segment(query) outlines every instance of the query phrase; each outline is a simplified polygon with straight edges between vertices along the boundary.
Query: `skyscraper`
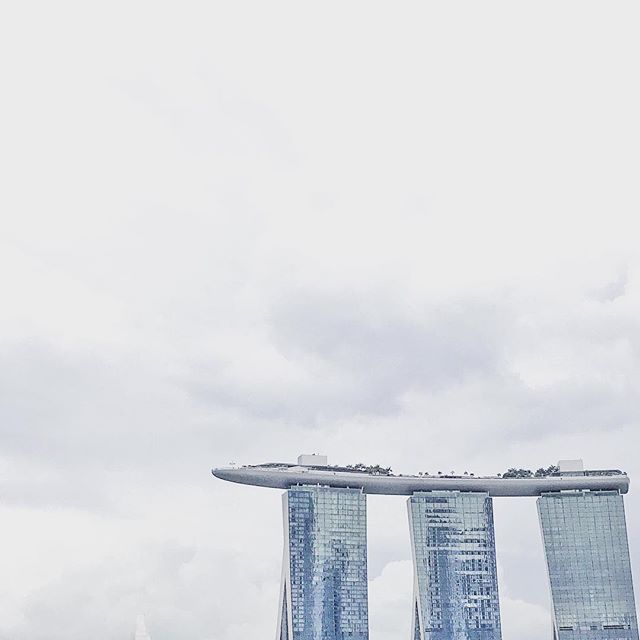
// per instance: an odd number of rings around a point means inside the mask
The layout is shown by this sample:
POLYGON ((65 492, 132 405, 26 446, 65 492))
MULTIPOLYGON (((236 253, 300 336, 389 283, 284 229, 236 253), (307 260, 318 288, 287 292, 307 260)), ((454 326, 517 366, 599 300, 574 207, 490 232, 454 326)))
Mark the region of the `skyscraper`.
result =
POLYGON ((409 516, 414 566, 414 629, 413 636, 415 640, 500 640, 501 633, 498 595, 492 501, 488 494, 451 491, 415 492, 408 500, 409 516))
POLYGON ((545 493, 537 500, 551 591, 555 640, 638 640, 638 629, 633 590, 623 499, 618 491, 572 491, 545 493))
POLYGON ((278 634, 278 640, 368 640, 368 610, 366 528, 366 498, 361 489, 337 488, 299 485, 291 488, 283 494, 284 535, 284 551, 278 634))
POLYGON ((216 477, 235 483, 284 489, 285 544, 277 639, 282 640, 368 640, 366 521, 366 494, 407 495, 414 565, 413 640, 501 640, 492 497, 537 497, 552 595, 555 640, 639 640, 622 495, 628 493, 630 481, 625 473, 617 469, 584 470, 581 460, 566 460, 534 472, 517 468, 498 476, 451 475, 393 475, 390 468, 360 464, 348 466, 329 465, 326 456, 301 455, 296 463, 273 462, 212 470, 216 477))

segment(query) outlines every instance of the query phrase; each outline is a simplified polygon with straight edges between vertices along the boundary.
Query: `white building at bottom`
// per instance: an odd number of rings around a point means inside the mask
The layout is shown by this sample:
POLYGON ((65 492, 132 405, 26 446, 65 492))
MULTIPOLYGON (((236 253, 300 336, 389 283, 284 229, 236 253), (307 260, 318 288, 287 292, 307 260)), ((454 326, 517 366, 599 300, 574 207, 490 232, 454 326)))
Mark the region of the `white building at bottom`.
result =
POLYGON ((151 640, 151 637, 148 632, 146 628, 145 619, 144 615, 137 615, 136 628, 134 640, 151 640))

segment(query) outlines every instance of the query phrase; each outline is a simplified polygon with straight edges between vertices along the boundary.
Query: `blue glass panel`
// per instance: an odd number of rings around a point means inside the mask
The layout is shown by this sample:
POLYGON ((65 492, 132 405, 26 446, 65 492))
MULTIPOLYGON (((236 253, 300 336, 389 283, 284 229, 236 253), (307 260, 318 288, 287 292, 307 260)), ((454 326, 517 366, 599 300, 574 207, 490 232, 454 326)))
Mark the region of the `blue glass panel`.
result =
POLYGON ((366 499, 361 490, 310 486, 300 486, 289 489, 285 495, 286 540, 285 557, 285 583, 287 597, 290 601, 292 621, 288 640, 368 640, 368 628, 366 528, 366 499))
POLYGON ((496 570, 495 540, 493 522, 492 499, 485 493, 444 492, 416 492, 408 501, 414 560, 416 599, 422 625, 422 640, 501 640, 501 631, 496 570))
POLYGON ((553 605, 554 629, 557 640, 638 640, 638 631, 634 600, 623 499, 617 492, 578 492, 546 493, 537 500, 542 530, 553 605))

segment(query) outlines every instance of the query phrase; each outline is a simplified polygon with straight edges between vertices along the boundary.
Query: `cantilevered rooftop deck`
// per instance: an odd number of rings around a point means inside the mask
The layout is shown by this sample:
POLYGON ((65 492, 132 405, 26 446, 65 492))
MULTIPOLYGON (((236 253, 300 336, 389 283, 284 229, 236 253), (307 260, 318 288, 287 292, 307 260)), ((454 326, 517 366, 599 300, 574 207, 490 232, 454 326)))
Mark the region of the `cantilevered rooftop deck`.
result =
POLYGON ((625 494, 629 488, 628 475, 616 470, 575 471, 539 477, 514 478, 444 475, 400 475, 382 474, 346 468, 316 465, 296 465, 284 463, 267 463, 262 465, 212 469, 213 475, 221 479, 242 484, 284 489, 297 485, 317 485, 344 488, 360 488, 366 494, 407 495, 422 491, 448 491, 487 492, 490 496, 505 497, 538 496, 544 493, 570 490, 615 491, 625 494))

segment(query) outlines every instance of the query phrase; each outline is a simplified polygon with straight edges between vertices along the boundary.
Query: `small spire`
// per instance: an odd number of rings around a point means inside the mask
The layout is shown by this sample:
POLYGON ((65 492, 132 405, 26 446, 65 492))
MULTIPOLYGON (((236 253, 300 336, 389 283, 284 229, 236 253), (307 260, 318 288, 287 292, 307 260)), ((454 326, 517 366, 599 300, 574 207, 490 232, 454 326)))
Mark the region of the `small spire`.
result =
POLYGON ((134 640, 151 640, 151 637, 148 632, 146 628, 145 619, 144 615, 141 614, 137 616, 135 637, 134 640))

